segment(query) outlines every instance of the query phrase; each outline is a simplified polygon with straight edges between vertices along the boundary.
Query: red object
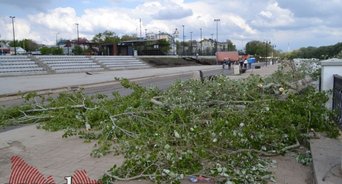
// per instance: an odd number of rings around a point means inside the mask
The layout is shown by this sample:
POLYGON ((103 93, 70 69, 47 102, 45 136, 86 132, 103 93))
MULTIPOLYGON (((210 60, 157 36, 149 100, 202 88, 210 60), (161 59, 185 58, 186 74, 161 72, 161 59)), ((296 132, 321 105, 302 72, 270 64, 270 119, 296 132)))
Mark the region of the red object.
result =
POLYGON ((229 60, 235 62, 239 61, 239 55, 237 51, 230 51, 226 52, 217 52, 216 55, 216 60, 220 63, 225 62, 223 61, 227 61, 228 62, 229 60))
POLYGON ((99 182, 97 182, 94 178, 93 180, 89 178, 85 170, 76 170, 72 178, 72 184, 99 184, 99 182))
MULTIPOLYGON (((44 176, 41 172, 38 171, 38 169, 26 163, 23 159, 18 156, 12 156, 11 159, 12 166, 11 167, 11 172, 9 180, 9 184, 55 184, 54 180, 51 175, 46 178, 44 176)), ((87 174, 85 170, 76 170, 73 175, 72 178, 72 184, 100 184, 100 182, 99 182, 94 179, 90 179, 87 174)))
POLYGON ((11 159, 12 165, 11 169, 11 173, 9 181, 9 184, 24 184, 22 183, 29 184, 55 184, 54 180, 53 180, 52 176, 48 176, 46 179, 43 174, 38 171, 38 169, 31 166, 26 163, 23 159, 18 156, 13 156, 11 159))

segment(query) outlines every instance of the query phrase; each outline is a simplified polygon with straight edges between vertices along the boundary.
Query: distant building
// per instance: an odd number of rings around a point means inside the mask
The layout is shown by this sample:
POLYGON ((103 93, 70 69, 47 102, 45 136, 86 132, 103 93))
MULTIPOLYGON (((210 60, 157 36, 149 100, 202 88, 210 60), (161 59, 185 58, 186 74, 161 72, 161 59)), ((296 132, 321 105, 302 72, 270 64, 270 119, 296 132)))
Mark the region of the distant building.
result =
POLYGON ((215 52, 215 41, 212 39, 204 39, 199 42, 197 47, 200 48, 202 48, 202 55, 213 55, 215 52))
POLYGON ((176 45, 175 36, 172 35, 168 33, 162 32, 161 32, 157 34, 153 33, 147 33, 146 36, 146 40, 148 41, 157 40, 161 40, 163 39, 169 42, 170 44, 170 49, 168 53, 166 54, 171 55, 176 55, 176 45))
POLYGON ((27 51, 21 47, 17 47, 13 48, 15 47, 10 47, 10 54, 13 55, 16 53, 17 55, 23 55, 27 54, 27 51), (15 51, 16 49, 16 52, 15 51))
POLYGON ((5 55, 10 54, 10 47, 4 43, 2 42, 0 42, 0 55, 5 55))

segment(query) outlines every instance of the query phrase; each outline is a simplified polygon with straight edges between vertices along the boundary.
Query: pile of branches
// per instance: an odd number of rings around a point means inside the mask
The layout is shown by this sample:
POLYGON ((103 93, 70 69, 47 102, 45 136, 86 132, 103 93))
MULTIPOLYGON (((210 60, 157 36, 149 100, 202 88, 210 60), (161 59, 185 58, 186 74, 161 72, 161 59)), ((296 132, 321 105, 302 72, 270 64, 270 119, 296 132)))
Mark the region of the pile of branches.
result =
POLYGON ((118 180, 148 179, 158 183, 178 183, 183 179, 189 176, 202 176, 215 183, 266 183, 273 179, 268 167, 270 163, 268 157, 281 154, 307 143, 311 132, 323 132, 332 137, 338 136, 338 130, 334 122, 334 113, 326 109, 324 105, 328 98, 325 93, 317 92, 313 87, 309 85, 311 80, 302 75, 295 75, 293 70, 287 72, 279 71, 269 77, 251 76, 246 79, 232 80, 224 76, 220 76, 212 80, 196 81, 197 80, 178 81, 165 91, 161 91, 155 88, 144 88, 125 79, 120 80, 123 87, 132 89, 132 93, 126 96, 122 96, 115 92, 111 98, 102 95, 86 96, 81 92, 63 93, 57 98, 40 98, 35 95, 27 95, 28 105, 0 110, 0 119, 4 124, 27 123, 39 123, 40 127, 50 131, 65 130, 64 136, 78 135, 87 140, 97 140, 98 144, 92 153, 93 156, 101 156, 108 153, 121 154, 125 155, 125 160, 121 166, 113 166, 103 177, 103 183, 112 183, 118 180))

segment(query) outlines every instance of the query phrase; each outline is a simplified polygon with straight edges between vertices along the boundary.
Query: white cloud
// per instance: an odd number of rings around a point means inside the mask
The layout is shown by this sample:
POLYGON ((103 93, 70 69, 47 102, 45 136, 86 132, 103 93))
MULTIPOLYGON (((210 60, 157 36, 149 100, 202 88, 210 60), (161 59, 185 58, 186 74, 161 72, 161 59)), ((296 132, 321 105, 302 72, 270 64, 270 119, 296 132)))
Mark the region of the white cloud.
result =
POLYGON ((255 26, 261 28, 265 28, 265 27, 269 28, 276 27, 289 26, 295 22, 294 17, 294 15, 290 10, 281 8, 277 2, 275 1, 274 1, 267 5, 265 9, 260 11, 257 17, 257 18, 250 22, 255 26))
MULTIPOLYGON (((14 24, 15 34, 16 40, 27 39, 39 40, 40 39, 39 34, 35 33, 37 32, 32 31, 31 26, 28 22, 28 21, 22 19, 16 18, 14 20, 14 24)), ((1 37, 0 39, 5 39, 12 40, 13 36, 13 31, 11 19, 3 17, 1 18, 0 19, 0 25, 4 25, 1 28, 1 37)))

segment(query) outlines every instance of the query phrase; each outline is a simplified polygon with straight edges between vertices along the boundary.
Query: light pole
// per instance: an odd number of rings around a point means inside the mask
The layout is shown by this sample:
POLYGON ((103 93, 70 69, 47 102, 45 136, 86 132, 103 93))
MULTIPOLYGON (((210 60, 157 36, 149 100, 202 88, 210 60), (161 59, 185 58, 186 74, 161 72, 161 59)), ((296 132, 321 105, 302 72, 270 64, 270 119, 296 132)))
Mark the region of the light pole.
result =
POLYGON ((183 51, 182 55, 184 55, 185 51, 185 45, 184 38, 185 40, 184 29, 184 25, 182 25, 183 31, 183 45, 182 43, 183 47, 183 51))
POLYGON ((202 43, 202 28, 200 28, 200 40, 201 50, 200 54, 202 55, 203 52, 201 51, 203 50, 202 43))
POLYGON ((194 32, 190 32, 190 48, 191 46, 190 53, 191 51, 190 55, 192 55, 193 51, 192 42, 192 33, 194 32))
POLYGON ((56 46, 58 46, 58 38, 59 32, 57 32, 56 35, 56 46))
POLYGON ((264 42, 265 44, 266 54, 265 58, 266 62, 266 66, 267 66, 268 58, 267 59, 268 55, 268 45, 272 43, 270 41, 266 41, 264 42))
POLYGON ((216 22, 216 52, 218 52, 218 24, 220 21, 220 19, 214 19, 214 22, 216 22))
POLYGON ((16 55, 16 48, 15 35, 14 20, 15 16, 10 16, 10 17, 12 20, 12 25, 13 33, 13 37, 14 51, 14 55, 16 55))
POLYGON ((77 31, 77 43, 79 46, 79 24, 77 23, 75 23, 77 31))

